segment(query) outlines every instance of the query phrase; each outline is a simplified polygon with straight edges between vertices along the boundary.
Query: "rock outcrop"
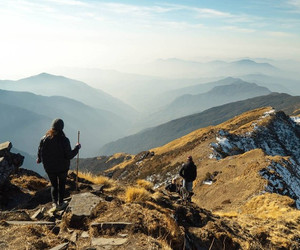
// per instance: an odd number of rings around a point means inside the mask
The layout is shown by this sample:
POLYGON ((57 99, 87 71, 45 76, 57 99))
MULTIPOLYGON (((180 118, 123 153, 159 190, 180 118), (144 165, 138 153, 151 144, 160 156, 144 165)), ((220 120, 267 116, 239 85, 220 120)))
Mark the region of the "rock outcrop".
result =
POLYGON ((268 180, 268 184, 266 187, 266 191, 283 195, 287 195, 295 200, 297 208, 300 209, 300 126, 292 119, 283 112, 275 112, 274 109, 264 113, 260 120, 267 119, 266 124, 251 123, 252 130, 242 133, 232 133, 222 130, 218 131, 217 142, 211 144, 213 151, 212 157, 218 159, 222 159, 229 156, 238 155, 256 149, 262 149, 267 156, 270 156, 270 165, 260 171, 261 176, 268 180))
POLYGON ((2 186, 7 180, 10 175, 16 171, 23 164, 24 158, 22 155, 18 154, 11 153, 10 151, 12 147, 12 143, 8 141, 7 142, 1 143, 0 146, 0 186, 2 186))

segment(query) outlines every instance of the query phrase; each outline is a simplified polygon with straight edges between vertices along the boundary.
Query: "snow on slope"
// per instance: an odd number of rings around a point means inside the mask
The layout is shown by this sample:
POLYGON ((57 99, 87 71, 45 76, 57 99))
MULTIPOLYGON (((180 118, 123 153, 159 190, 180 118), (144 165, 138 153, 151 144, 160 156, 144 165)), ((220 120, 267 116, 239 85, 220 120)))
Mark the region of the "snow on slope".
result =
POLYGON ((262 149, 267 155, 274 156, 278 155, 284 157, 289 157, 286 159, 282 158, 280 162, 272 161, 268 167, 260 171, 261 176, 268 180, 268 184, 266 187, 266 191, 273 192, 289 196, 295 200, 297 208, 300 209, 300 126, 296 123, 297 119, 292 119, 283 112, 274 112, 272 109, 270 112, 266 112, 260 119, 264 119, 271 116, 271 121, 264 126, 259 126, 255 123, 252 124, 253 130, 242 135, 232 134, 221 129, 217 138, 217 143, 211 144, 213 151, 211 158, 221 159, 231 155, 237 155, 258 148, 262 149))

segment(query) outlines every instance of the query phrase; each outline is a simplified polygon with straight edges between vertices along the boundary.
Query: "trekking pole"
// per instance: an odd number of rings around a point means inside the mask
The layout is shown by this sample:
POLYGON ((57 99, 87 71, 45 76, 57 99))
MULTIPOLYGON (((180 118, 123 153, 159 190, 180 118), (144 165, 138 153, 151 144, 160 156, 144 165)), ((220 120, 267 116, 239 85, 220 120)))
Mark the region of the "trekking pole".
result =
MULTIPOLYGON (((77 155, 76 170, 76 191, 78 191, 78 175, 79 161, 79 150, 77 155)), ((80 131, 78 131, 78 138, 77 142, 79 145, 80 137, 80 131)))

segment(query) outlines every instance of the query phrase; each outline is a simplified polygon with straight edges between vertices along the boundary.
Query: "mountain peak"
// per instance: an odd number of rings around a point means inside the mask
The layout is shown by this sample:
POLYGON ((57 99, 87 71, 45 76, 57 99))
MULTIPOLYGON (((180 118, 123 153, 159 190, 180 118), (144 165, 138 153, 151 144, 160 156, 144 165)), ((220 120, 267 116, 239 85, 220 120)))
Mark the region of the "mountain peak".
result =
POLYGON ((249 66, 256 67, 258 66, 262 66, 266 68, 274 69, 275 67, 272 65, 268 63, 260 63, 253 61, 255 60, 247 59, 243 59, 241 60, 235 61, 230 64, 232 64, 238 66, 245 66, 243 67, 249 66))
POLYGON ((66 77, 57 75, 50 74, 50 73, 43 72, 41 73, 27 78, 31 78, 32 80, 32 78, 47 79, 67 79, 66 77))
POLYGON ((235 63, 248 65, 251 64, 258 64, 256 62, 250 59, 242 59, 240 60, 232 62, 235 63))

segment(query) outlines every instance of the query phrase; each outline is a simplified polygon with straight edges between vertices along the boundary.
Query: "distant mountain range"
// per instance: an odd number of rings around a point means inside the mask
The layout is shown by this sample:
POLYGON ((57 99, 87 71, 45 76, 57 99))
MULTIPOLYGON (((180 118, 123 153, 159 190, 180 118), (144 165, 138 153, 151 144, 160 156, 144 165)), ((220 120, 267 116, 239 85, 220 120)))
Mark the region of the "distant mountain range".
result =
POLYGON ((202 62, 182 60, 175 58, 169 59, 161 59, 150 63, 137 65, 125 65, 117 71, 113 70, 90 69, 70 68, 59 68, 50 72, 65 75, 85 82, 93 86, 97 86, 108 93, 124 101, 142 112, 152 113, 167 105, 177 97, 184 94, 200 94, 210 90, 215 86, 205 83, 211 83, 229 77, 239 78, 245 81, 258 84, 259 86, 266 87, 273 92, 282 92, 290 94, 300 94, 300 89, 299 78, 295 77, 295 73, 275 67, 270 60, 262 59, 257 61, 248 59, 238 60, 229 62, 221 61, 202 62), (193 89, 195 85, 204 85, 202 92, 185 92, 185 87, 193 89), (263 76, 261 77, 250 77, 248 76, 263 76))
MULTIPOLYGON (((242 60, 230 63, 219 61, 207 63, 189 62, 176 59, 160 60, 160 64, 172 65, 176 68, 185 65, 182 69, 190 67, 199 69, 199 65, 209 65, 216 68, 251 68, 250 73, 244 77, 257 79, 263 82, 261 86, 237 78, 229 77, 216 81, 208 81, 191 78, 175 79, 119 73, 112 71, 107 75, 108 84, 113 83, 111 89, 118 90, 118 93, 123 93, 127 98, 144 112, 139 113, 132 107, 112 96, 98 89, 91 87, 83 82, 60 76, 44 73, 16 81, 0 80, 0 96, 1 114, 4 119, 0 126, 2 130, 0 135, 4 140, 18 140, 13 143, 17 148, 31 154, 36 154, 36 143, 49 127, 53 118, 60 117, 65 120, 67 135, 72 138, 72 142, 76 142, 76 135, 78 130, 82 131, 83 156, 93 156, 99 153, 99 149, 105 144, 142 130, 139 134, 149 131, 144 129, 162 124, 162 123, 188 115, 201 112, 206 109, 226 103, 249 98, 270 93, 272 82, 276 77, 270 77, 264 74, 268 71, 281 71, 268 63, 257 63, 251 60, 242 60), (263 84, 271 86, 269 91, 263 84), (113 80, 109 80, 110 76, 116 76, 113 80)), ((297 81, 292 80, 281 83, 286 78, 280 78, 275 84, 279 89, 288 90, 297 85, 297 81)), ((151 144, 153 140, 152 136, 143 139, 150 142, 144 145, 151 144)), ((127 147, 136 148, 135 142, 127 147)), ((156 142, 164 141, 160 137, 156 142)), ((97 70, 96 76, 102 72, 97 70)), ((214 78, 219 78, 218 73, 214 78)))
POLYGON ((239 76, 239 78, 245 81, 250 82, 254 82, 259 85, 262 86, 269 88, 272 92, 278 92, 285 93, 293 95, 300 95, 300 80, 290 79, 286 77, 273 76, 262 74, 249 74, 247 75, 243 75, 239 76))
POLYGON ((168 104, 169 100, 160 99, 158 104, 155 97, 167 91, 187 86, 211 81, 211 78, 207 79, 206 78, 196 79, 170 79, 159 77, 135 74, 126 73, 113 70, 92 69, 70 68, 59 68, 53 71, 73 78, 82 80, 92 86, 97 86, 106 92, 123 101, 129 104, 139 111, 144 112, 155 110, 159 107, 168 104))
POLYGON ((40 139, 50 127, 51 121, 55 118, 62 118, 65 123, 65 130, 67 135, 74 144, 77 137, 77 131, 80 130, 82 134, 82 143, 83 147, 81 152, 86 156, 95 154, 102 145, 114 139, 120 138, 120 136, 124 136, 129 125, 127 121, 111 112, 93 108, 75 100, 60 96, 47 97, 26 92, 20 92, 0 90, 0 114, 1 118, 0 129, 0 136, 1 140, 7 140, 11 141, 15 147, 32 155, 36 153, 38 145, 40 139))
POLYGON ((203 62, 189 61, 174 58, 168 59, 160 59, 150 63, 142 65, 136 65, 133 67, 128 66, 127 71, 133 73, 139 72, 140 74, 156 76, 162 77, 185 78, 192 78, 212 76, 214 75, 221 76, 237 76, 243 74, 252 74, 256 73, 273 74, 278 74, 280 70, 272 65, 268 63, 259 63, 249 59, 244 59, 230 62, 220 61, 203 62))
POLYGON ((239 79, 231 78, 226 78, 226 79, 208 84, 204 84, 204 86, 198 85, 189 88, 185 88, 186 91, 190 92, 194 90, 196 94, 185 94, 178 97, 172 102, 160 111, 151 115, 151 120, 155 121, 156 124, 160 124, 174 119, 200 112, 209 108, 232 102, 245 99, 268 94, 272 92, 265 87, 261 87, 253 83, 245 82, 239 79), (205 93, 200 93, 205 89, 209 87, 210 85, 211 90, 205 93))
POLYGON ((112 112, 124 118, 132 118, 137 115, 137 111, 128 105, 121 101, 102 91, 102 90, 93 88, 83 82, 67 78, 62 76, 58 76, 45 73, 41 73, 41 74, 33 76, 16 81, 0 80, 0 89, 6 90, 17 91, 22 91, 31 92, 39 95, 50 96, 62 96, 74 99, 74 100, 82 102, 92 107, 112 112))
POLYGON ((300 96, 291 96, 287 94, 272 93, 268 95, 256 97, 241 101, 231 103, 216 107, 211 108, 200 113, 180 118, 158 126, 145 130, 133 135, 125 137, 114 142, 109 143, 103 146, 100 151, 100 154, 105 155, 110 155, 116 152, 123 152, 135 154, 141 151, 160 146, 165 144, 188 133, 197 129, 212 125, 216 125, 244 112, 260 107, 271 106, 277 110, 282 110, 289 114, 295 114, 299 113, 300 105, 300 96))

